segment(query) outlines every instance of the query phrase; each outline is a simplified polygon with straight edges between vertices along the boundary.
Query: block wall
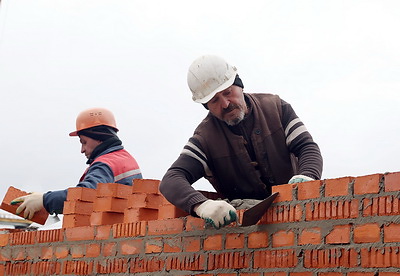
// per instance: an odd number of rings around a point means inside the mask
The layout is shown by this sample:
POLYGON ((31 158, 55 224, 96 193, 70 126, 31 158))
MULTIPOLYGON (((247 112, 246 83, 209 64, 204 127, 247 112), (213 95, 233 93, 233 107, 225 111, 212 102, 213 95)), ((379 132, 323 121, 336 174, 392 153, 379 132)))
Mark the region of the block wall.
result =
MULTIPOLYGON (((151 190, 141 190, 140 186, 149 187, 155 184, 154 180, 143 180, 136 187, 136 191, 130 194, 143 194, 126 206, 115 218, 122 221, 115 223, 110 220, 101 221, 102 215, 97 215, 95 219, 86 220, 87 225, 75 226, 67 223, 61 230, 23 231, 0 230, 0 275, 183 275, 228 276, 244 275, 251 276, 400 276, 400 172, 333 179, 275 186, 272 191, 280 193, 273 204, 256 226, 240 227, 244 210, 238 210, 239 222, 218 230, 209 227, 200 219, 180 213, 161 198, 156 220, 154 214, 132 215, 125 210, 145 208, 144 194, 160 194, 151 190), (133 207, 132 202, 140 202, 142 207, 133 207)), ((103 200, 102 208, 98 208, 92 212, 109 212, 114 207, 121 211, 121 206, 116 205, 110 208, 112 200, 103 200)), ((86 202, 79 197, 70 197, 69 201, 81 202, 86 202)), ((77 215, 78 211, 71 207, 69 215, 77 215)), ((94 207, 97 201, 92 197, 94 207)))

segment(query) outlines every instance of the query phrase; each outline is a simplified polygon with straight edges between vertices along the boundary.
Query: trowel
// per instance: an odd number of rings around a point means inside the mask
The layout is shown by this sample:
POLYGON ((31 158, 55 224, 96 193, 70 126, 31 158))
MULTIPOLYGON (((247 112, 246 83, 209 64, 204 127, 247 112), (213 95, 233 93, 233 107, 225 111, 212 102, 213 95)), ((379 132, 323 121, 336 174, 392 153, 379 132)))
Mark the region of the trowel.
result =
POLYGON ((241 226, 248 226, 256 224, 266 212, 279 193, 280 192, 275 192, 268 197, 252 207, 247 210, 243 213, 243 218, 241 226))

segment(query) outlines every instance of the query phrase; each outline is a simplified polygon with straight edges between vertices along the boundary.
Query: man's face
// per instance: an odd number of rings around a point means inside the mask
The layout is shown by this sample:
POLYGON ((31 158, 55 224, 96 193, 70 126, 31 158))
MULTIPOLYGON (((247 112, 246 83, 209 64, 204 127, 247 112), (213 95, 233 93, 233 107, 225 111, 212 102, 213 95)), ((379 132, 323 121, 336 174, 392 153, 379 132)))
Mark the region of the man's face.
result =
POLYGON ((102 142, 91 138, 83 135, 80 135, 81 151, 81 153, 85 154, 85 155, 89 160, 89 158, 93 151, 98 145, 102 143, 102 142))
POLYGON ((232 126, 237 124, 242 121, 244 117, 248 110, 246 104, 244 97, 243 90, 240 86, 233 85, 222 91, 217 93, 207 104, 208 109, 214 116, 228 124, 232 126))

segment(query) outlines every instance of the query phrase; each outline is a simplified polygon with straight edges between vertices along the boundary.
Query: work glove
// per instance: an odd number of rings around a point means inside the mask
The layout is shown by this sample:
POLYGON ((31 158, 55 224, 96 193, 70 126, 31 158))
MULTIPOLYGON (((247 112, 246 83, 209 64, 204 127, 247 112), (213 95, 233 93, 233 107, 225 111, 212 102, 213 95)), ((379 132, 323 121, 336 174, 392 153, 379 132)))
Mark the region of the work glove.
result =
POLYGON ((298 183, 310 181, 313 181, 314 179, 310 177, 303 175, 295 175, 289 180, 288 184, 298 183))
POLYGON ((237 220, 236 209, 231 205, 225 201, 221 200, 207 200, 194 208, 195 213, 202 218, 208 223, 214 226, 214 228, 218 229, 231 223, 237 220))
POLYGON ((35 213, 36 212, 44 208, 43 201, 43 194, 41 193, 31 193, 31 194, 23 196, 16 198, 11 201, 11 205, 14 205, 22 202, 22 204, 17 208, 16 213, 18 216, 24 209, 24 218, 31 220, 35 213))

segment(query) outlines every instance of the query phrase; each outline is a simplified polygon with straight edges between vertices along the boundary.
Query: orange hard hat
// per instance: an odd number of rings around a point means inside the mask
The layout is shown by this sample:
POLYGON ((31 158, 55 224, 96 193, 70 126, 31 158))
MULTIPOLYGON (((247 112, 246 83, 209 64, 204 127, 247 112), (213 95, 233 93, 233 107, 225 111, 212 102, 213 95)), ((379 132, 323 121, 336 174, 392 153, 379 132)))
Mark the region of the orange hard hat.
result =
POLYGON ((97 108, 93 108, 87 109, 79 113, 76 120, 76 131, 71 132, 68 136, 78 136, 78 132, 82 130, 97 126, 101 126, 102 125, 111 127, 118 131, 113 113, 107 109, 103 108, 97 108))

